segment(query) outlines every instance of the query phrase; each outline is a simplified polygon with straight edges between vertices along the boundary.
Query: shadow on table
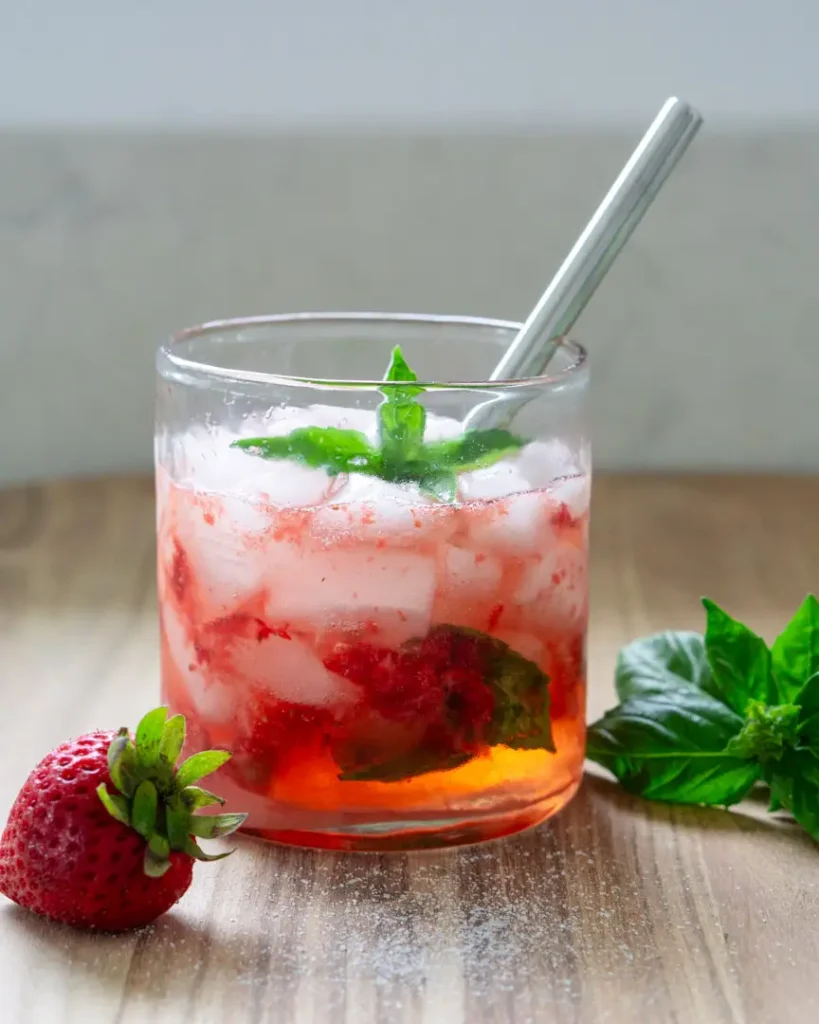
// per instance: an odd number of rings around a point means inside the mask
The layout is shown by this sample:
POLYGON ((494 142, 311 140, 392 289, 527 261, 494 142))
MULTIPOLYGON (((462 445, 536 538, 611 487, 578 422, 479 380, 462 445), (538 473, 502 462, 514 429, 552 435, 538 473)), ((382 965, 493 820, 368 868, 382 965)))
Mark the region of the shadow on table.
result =
POLYGON ((799 825, 785 812, 768 813, 770 794, 764 786, 757 787, 740 803, 729 808, 710 807, 650 801, 626 792, 620 785, 609 778, 595 772, 586 772, 583 786, 575 802, 567 811, 567 815, 587 814, 592 807, 604 812, 606 806, 620 814, 635 816, 652 821, 668 821, 676 827, 714 832, 752 832, 761 836, 770 835, 772 841, 782 842, 785 836, 814 847, 814 843, 799 825))
MULTIPOLYGON (((269 944, 261 934, 228 935, 208 921, 189 920, 173 911, 150 926, 133 933, 115 934, 78 931, 43 919, 12 905, 0 908, 0 927, 14 944, 20 972, 28 979, 21 982, 27 991, 36 993, 37 978, 47 977, 50 992, 59 994, 58 1003, 76 1007, 78 1018, 92 1006, 106 1011, 99 1019, 113 1020, 118 1007, 127 1006, 134 1019, 147 1020, 148 1007, 167 1003, 170 1020, 197 1019, 199 1010, 206 1019, 228 1019, 227 1006, 239 996, 251 998, 260 955, 267 964, 270 955, 269 944), (205 1012, 202 1001, 224 1004, 225 1014, 205 1012)), ((27 1003, 37 1006, 37 994, 27 997, 27 1003)))

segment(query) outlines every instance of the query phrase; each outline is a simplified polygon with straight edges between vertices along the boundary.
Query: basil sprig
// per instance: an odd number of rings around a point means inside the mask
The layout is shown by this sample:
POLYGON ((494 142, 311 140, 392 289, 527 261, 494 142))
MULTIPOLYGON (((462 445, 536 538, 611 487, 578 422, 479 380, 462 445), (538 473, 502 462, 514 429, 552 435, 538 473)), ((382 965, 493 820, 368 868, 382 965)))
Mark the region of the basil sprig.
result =
POLYGON ((290 459, 312 468, 322 468, 330 475, 359 473, 398 483, 415 483, 425 492, 445 502, 455 501, 458 474, 489 466, 520 449, 527 441, 504 429, 470 430, 455 438, 436 441, 425 440, 427 410, 416 398, 424 391, 399 349, 395 347, 382 389, 384 398, 377 412, 377 444, 373 443, 360 431, 330 427, 302 427, 282 436, 243 439, 233 442, 232 446, 263 459, 290 459))
POLYGON ((769 785, 772 811, 784 807, 815 839, 819 840, 819 602, 810 594, 772 646, 707 598, 705 636, 692 632, 665 632, 634 641, 621 651, 614 674, 619 704, 590 727, 586 756, 610 770, 628 791, 652 800, 727 806, 741 800, 759 781, 769 785))

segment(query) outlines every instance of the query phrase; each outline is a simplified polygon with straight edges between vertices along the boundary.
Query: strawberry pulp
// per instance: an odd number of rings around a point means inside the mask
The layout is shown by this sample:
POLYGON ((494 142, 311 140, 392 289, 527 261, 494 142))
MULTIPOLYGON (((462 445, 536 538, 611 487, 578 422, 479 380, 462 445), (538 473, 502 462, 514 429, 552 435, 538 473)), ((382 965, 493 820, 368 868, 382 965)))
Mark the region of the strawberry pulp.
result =
POLYGON ((248 828, 273 838, 342 847, 387 846, 393 822, 401 846, 477 839, 513 831, 560 809, 578 785, 583 760, 587 591, 587 480, 578 474, 548 487, 486 499, 440 504, 389 484, 374 496, 346 492, 331 480, 310 505, 287 505, 266 491, 244 497, 169 481, 160 469, 159 580, 164 700, 188 718, 191 749, 223 745, 235 756, 221 773, 221 793, 250 813, 248 828), (528 689, 522 706, 516 688, 525 676, 528 689), (384 840, 360 839, 368 829, 377 829, 384 840))

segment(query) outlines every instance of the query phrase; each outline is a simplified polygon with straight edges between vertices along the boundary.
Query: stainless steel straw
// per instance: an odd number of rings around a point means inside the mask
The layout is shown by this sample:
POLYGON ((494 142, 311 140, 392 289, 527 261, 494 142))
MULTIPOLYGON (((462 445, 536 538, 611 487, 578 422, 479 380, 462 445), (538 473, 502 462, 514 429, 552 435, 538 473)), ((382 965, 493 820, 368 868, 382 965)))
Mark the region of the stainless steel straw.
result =
POLYGON ((685 151, 702 123, 701 115, 688 104, 677 98, 670 98, 663 106, 520 330, 490 376, 493 381, 518 379, 542 374, 562 339, 572 327, 612 263, 685 151))

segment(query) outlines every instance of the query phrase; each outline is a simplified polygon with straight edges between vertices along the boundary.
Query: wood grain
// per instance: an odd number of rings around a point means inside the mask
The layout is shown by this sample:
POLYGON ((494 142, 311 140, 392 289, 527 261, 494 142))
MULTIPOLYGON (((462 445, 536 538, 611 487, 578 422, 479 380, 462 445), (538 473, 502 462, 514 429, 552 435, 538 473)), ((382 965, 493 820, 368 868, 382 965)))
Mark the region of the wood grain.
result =
MULTIPOLYGON (((438 854, 350 855, 293 850, 245 840, 231 860, 198 870, 197 882, 175 911, 144 933, 123 937, 79 934, 44 922, 4 902, 0 908, 0 1020, 14 1024, 143 1024, 290 1022, 294 1024, 547 1024, 630 1024, 636 1020, 701 1024, 812 1024, 819 1013, 819 849, 789 822, 766 819, 761 805, 748 804, 735 813, 647 804, 629 797, 600 776, 589 775, 578 797, 557 820, 511 840, 438 854)), ((0 493, 0 679, 4 712, 0 719, 0 815, 4 815, 32 763, 52 744, 92 727, 132 723, 158 694, 154 590, 153 505, 150 481, 120 479, 57 484, 0 493)), ((806 479, 640 476, 598 479, 594 511, 590 713, 594 716, 612 702, 611 674, 616 649, 635 634, 664 627, 701 627, 697 598, 705 592, 770 637, 819 578, 819 547, 815 542, 819 481, 806 479)))

